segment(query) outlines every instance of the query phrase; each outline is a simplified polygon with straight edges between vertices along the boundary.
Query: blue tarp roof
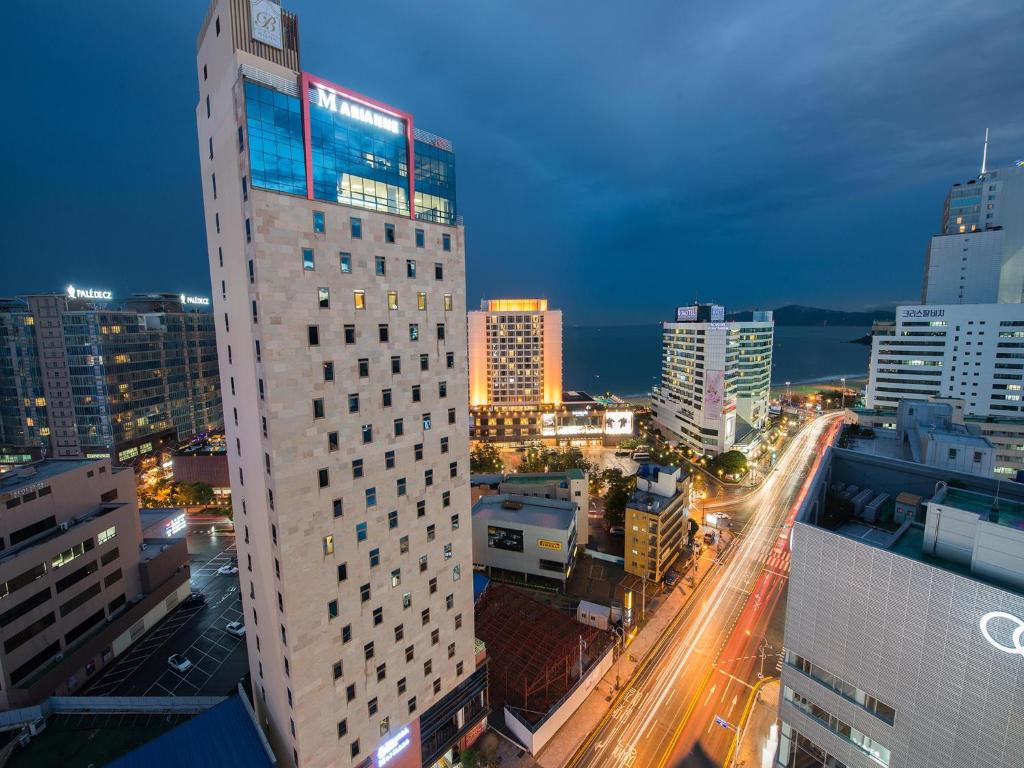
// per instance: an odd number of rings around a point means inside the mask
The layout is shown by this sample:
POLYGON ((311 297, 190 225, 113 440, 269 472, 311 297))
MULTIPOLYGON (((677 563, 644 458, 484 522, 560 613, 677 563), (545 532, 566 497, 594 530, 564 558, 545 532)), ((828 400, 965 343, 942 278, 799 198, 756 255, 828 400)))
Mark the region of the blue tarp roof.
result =
POLYGON ((478 601, 480 597, 489 585, 490 579, 482 573, 473 573, 473 590, 474 604, 478 601))
POLYGON ((268 768, 274 765, 264 748, 261 736, 240 698, 236 695, 167 732, 109 764, 108 768, 178 768, 185 766, 192 768, 223 768, 227 767, 268 768))

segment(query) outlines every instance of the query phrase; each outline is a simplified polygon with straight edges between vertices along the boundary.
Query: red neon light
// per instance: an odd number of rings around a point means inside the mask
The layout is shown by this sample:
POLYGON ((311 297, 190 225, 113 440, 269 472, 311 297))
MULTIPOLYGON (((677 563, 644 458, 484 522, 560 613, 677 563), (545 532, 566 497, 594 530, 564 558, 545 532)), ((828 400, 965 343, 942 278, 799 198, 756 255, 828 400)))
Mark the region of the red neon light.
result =
POLYGON ((415 180, 413 115, 313 75, 307 72, 302 72, 301 77, 304 148, 306 171, 307 199, 313 200, 313 178, 311 148, 309 89, 311 85, 320 85, 351 100, 395 117, 404 121, 407 146, 407 163, 410 218, 415 219, 415 180))

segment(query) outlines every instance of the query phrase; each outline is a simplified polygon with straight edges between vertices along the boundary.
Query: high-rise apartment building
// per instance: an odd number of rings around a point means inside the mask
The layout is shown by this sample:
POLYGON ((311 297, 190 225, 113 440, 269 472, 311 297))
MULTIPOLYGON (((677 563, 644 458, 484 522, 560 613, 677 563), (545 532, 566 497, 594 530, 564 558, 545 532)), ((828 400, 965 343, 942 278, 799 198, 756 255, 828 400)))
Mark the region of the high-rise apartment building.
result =
POLYGON ((557 407, 562 403, 562 314, 560 310, 549 309, 546 299, 502 299, 482 301, 480 310, 468 312, 470 403, 475 413, 501 413, 536 420, 536 415, 544 406, 557 407))
POLYGON ((989 171, 984 168, 979 176, 962 184, 954 184, 945 200, 940 233, 931 238, 926 260, 922 304, 958 304, 1021 303, 1024 299, 1024 162, 1013 166, 989 171))
POLYGON ((781 727, 776 766, 783 768, 957 768, 964 766, 1019 768, 1024 752, 1024 721, 1019 714, 1024 686, 1024 495, 1017 484, 831 448, 813 477, 794 524, 779 708, 781 727), (881 502, 857 509, 849 501, 850 493, 867 493, 881 502))
POLYGON ((479 666, 473 627, 468 440, 464 236, 456 211, 452 143, 414 127, 411 115, 302 70, 297 17, 270 0, 213 0, 199 34, 197 129, 235 520, 247 533, 237 541, 248 654, 257 714, 282 765, 312 766, 429 766, 449 760, 486 715, 486 666, 479 666))
POLYGON ((140 294, 115 302, 109 292, 69 287, 65 293, 40 294, 0 300, 0 461, 10 465, 42 457, 109 457, 122 464, 169 443, 223 426, 213 316, 201 306, 209 299, 173 294, 140 294))
POLYGON ((768 414, 774 322, 771 311, 754 312, 750 321, 725 321, 725 309, 718 305, 693 305, 677 308, 675 322, 663 322, 663 345, 661 383, 652 393, 652 409, 655 420, 695 451, 716 455, 729 450, 744 435, 764 427, 768 414))

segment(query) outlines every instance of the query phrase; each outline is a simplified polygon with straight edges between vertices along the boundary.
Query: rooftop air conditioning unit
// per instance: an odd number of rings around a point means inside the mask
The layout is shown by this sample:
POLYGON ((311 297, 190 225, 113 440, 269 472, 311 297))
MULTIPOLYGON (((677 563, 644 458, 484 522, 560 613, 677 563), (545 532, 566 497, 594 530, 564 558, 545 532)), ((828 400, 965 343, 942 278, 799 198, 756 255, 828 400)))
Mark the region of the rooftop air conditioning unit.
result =
POLYGON ((139 545, 140 551, 146 551, 148 547, 148 543, 144 542, 139 545))
POLYGON ((70 527, 71 523, 67 521, 62 521, 64 522, 59 523, 59 529, 62 531, 67 531, 70 527))

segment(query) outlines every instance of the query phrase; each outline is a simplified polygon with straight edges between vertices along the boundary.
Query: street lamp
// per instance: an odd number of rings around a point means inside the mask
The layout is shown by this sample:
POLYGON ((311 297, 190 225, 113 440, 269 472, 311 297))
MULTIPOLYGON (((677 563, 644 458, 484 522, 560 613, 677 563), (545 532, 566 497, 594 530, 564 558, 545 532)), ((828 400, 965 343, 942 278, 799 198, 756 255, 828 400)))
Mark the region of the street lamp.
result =
POLYGON ((786 387, 786 397, 787 401, 791 401, 790 388, 791 383, 790 381, 786 381, 785 383, 786 387))
POLYGON ((841 391, 842 403, 841 408, 845 410, 845 381, 846 381, 845 377, 841 377, 842 393, 841 391))

